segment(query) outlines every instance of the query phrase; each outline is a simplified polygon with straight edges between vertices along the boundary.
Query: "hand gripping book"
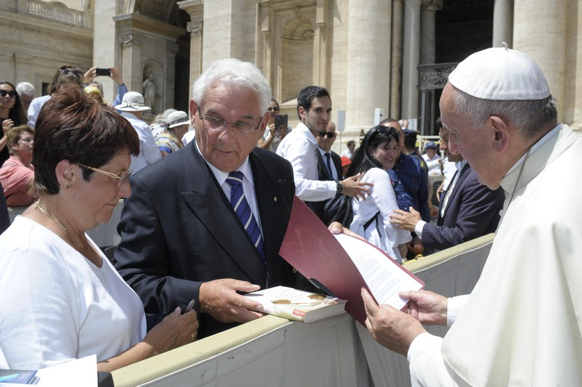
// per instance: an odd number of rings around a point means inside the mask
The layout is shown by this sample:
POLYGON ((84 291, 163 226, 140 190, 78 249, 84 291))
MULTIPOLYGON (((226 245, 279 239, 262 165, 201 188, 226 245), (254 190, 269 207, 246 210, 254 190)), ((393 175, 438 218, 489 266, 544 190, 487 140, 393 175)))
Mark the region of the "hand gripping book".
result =
POLYGON ((339 314, 344 311, 346 301, 341 299, 281 286, 265 289, 243 295, 244 296, 262 305, 264 313, 275 315, 287 319, 308 323, 339 314))

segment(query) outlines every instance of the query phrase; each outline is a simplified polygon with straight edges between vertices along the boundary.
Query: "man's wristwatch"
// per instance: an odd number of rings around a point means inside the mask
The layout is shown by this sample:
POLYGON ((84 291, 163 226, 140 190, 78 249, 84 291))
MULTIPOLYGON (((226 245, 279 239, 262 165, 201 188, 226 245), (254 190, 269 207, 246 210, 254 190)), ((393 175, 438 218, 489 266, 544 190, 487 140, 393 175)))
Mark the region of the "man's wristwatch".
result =
POLYGON ((337 182, 336 193, 337 194, 342 194, 343 191, 343 187, 341 183, 339 182, 337 182))

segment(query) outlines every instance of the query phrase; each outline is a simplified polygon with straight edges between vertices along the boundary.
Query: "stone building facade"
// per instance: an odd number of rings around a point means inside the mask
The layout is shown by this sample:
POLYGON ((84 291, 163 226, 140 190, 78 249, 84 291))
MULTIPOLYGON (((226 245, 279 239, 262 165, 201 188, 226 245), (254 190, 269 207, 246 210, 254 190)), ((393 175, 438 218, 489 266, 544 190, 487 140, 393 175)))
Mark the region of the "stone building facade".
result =
MULTIPOLYGON (((153 115, 171 107, 186 110, 193 80, 215 59, 234 57, 255 63, 263 72, 272 86, 274 97, 280 102, 292 125, 297 122, 295 95, 302 87, 312 84, 324 86, 331 92, 335 121, 338 110, 345 110, 345 131, 342 137, 343 144, 374 124, 374 110, 380 107, 384 117, 419 118, 418 127, 425 134, 433 134, 432 122, 438 115, 438 99, 447 75, 454 65, 472 52, 506 42, 511 47, 527 53, 536 59, 547 76, 553 94, 558 101, 560 119, 578 129, 581 123, 582 66, 577 65, 582 8, 576 0, 251 0, 63 0, 56 2, 37 0, 4 0, 0 5, 0 78, 14 82, 29 81, 40 91, 49 82, 57 67, 65 63, 74 64, 85 70, 92 66, 120 68, 128 90, 153 91, 153 115)), ((115 98, 114 82, 101 78, 108 102, 115 98)))

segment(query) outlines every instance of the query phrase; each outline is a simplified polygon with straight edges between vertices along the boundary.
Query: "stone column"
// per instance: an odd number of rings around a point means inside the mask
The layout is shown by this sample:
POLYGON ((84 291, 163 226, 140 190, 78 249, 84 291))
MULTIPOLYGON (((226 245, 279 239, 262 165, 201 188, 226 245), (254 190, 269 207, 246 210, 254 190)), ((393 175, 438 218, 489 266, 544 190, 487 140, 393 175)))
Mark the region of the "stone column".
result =
POLYGON ((119 33, 119 39, 122 49, 122 65, 121 70, 124 75, 124 81, 128 90, 131 91, 142 91, 141 66, 142 46, 144 37, 142 33, 129 31, 119 33))
POLYGON ((365 0, 359 0, 349 5, 348 21, 347 90, 347 105, 349 109, 346 115, 346 130, 349 131, 364 128, 369 129, 373 124, 375 108, 382 108, 387 114, 390 76, 389 66, 391 51, 390 43, 391 29, 391 10, 390 1, 386 0, 370 2, 365 0), (380 58, 377 53, 381 53, 380 58))
MULTIPOLYGON (((190 34, 190 61, 189 84, 190 85, 199 77, 202 72, 203 48, 203 0, 189 0, 177 2, 178 7, 187 12, 190 16, 191 21, 187 25, 187 29, 190 34)), ((189 97, 191 99, 192 97, 192 90, 190 86, 189 97)))
POLYGON ((420 64, 434 64, 436 55, 435 56, 436 49, 435 34, 435 15, 436 11, 442 9, 443 5, 443 0, 422 0, 421 17, 420 21, 421 29, 420 28, 421 34, 420 40, 421 44, 420 51, 420 64))
POLYGON ((326 28, 326 17, 325 0, 317 0, 316 9, 316 27, 314 39, 314 57, 313 80, 315 85, 319 85, 325 87, 330 87, 327 84, 327 61, 326 28))
POLYGON ((503 42, 506 42, 510 48, 513 48, 513 0, 495 0, 493 22, 493 47, 501 47, 503 42))
MULTIPOLYGON (((516 0, 514 11, 514 25, 513 38, 514 48, 525 53, 533 58, 539 65, 548 81, 552 95, 557 99, 557 104, 560 120, 564 112, 565 96, 565 84, 566 80, 565 73, 567 64, 568 22, 568 0, 547 1, 543 0, 516 0)), ((567 79, 570 85, 571 79, 567 79)))
MULTIPOLYGON (((94 18, 93 39, 95 43, 93 45, 93 65, 102 68, 116 67, 120 70, 124 83, 127 80, 124 77, 129 77, 129 73, 125 72, 120 68, 121 64, 121 48, 116 39, 117 30, 113 18, 116 14, 116 5, 117 1, 96 1, 94 4, 94 18)), ((115 82, 105 78, 101 77, 96 79, 102 84, 104 93, 104 100, 111 104, 115 99, 117 94, 117 88, 115 82)), ((89 69, 83 69, 84 72, 89 69)))
POLYGON ((418 118, 418 71, 420 48, 420 10, 421 0, 405 0, 404 35, 403 64, 402 97, 402 107, 401 118, 418 118))
MULTIPOLYGON (((435 17, 436 11, 442 9, 443 5, 443 0, 422 0, 421 9, 421 31, 420 64, 434 64, 436 60, 435 21, 435 17)), ((421 94, 419 123, 418 128, 423 135, 430 134, 431 123, 435 121, 435 90, 421 90, 421 94)))
POLYGON ((212 0, 212 6, 204 6, 204 31, 203 50, 204 54, 203 61, 203 69, 206 69, 215 60, 232 57, 232 58, 244 59, 244 51, 243 39, 245 36, 243 26, 245 13, 244 12, 244 1, 236 0, 212 0))
POLYGON ((402 59, 403 39, 403 27, 404 7, 403 0, 393 0, 392 5, 392 32, 391 55, 391 69, 390 92, 390 113, 387 115, 392 118, 401 116, 400 110, 401 106, 401 97, 400 88, 402 79, 401 78, 402 59))
POLYGON ((274 82, 272 67, 272 43, 271 20, 272 22, 270 2, 266 2, 264 3, 259 3, 258 8, 258 27, 260 32, 257 36, 259 40, 258 48, 255 54, 255 64, 260 69, 272 88, 273 98, 277 98, 278 94, 274 88, 275 84, 280 88, 277 82, 274 82))

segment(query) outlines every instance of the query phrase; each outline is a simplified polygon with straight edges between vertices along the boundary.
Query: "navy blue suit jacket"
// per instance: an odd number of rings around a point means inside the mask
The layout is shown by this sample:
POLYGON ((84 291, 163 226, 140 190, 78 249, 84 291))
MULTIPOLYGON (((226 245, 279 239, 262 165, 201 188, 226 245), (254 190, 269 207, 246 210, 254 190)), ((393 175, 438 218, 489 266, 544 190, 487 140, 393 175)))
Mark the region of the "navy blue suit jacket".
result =
POLYGON ((422 231, 422 242, 424 247, 429 249, 442 250, 479 237, 495 231, 500 219, 500 213, 505 197, 503 189, 493 191, 478 182, 476 174, 467 163, 461 171, 458 179, 448 201, 444 216, 439 212, 436 224, 426 223, 422 231))
MULTIPOLYGON (((122 239, 114 254, 117 270, 142 299, 147 313, 171 313, 178 305, 185 309, 191 299, 198 299, 200 286, 203 282, 224 278, 230 278, 247 281, 262 286, 291 285, 292 269, 278 254, 289 220, 295 188, 291 163, 271 152, 256 147, 250 155, 250 161, 263 234, 267 264, 265 265, 213 174, 196 148, 194 142, 142 170, 131 178, 132 194, 125 202, 118 230, 122 239)), ((200 317, 199 338, 225 330, 234 325, 221 323, 204 313, 200 317)))

